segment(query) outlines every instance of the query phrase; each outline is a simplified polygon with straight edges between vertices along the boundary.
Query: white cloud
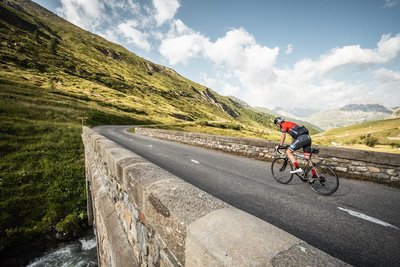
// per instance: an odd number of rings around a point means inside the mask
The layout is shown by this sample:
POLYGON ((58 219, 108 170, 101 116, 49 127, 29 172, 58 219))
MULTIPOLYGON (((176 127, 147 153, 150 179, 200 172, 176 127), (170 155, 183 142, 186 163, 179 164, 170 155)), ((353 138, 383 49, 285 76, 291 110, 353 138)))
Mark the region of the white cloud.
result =
POLYGON ((252 35, 243 29, 235 29, 228 31, 224 37, 218 39, 213 43, 206 37, 199 33, 195 33, 181 22, 172 23, 169 36, 162 40, 159 51, 162 56, 167 59, 169 63, 173 65, 180 64, 187 64, 190 59, 201 56, 205 59, 210 60, 213 64, 227 68, 227 70, 234 72, 241 83, 247 86, 251 86, 256 84, 260 85, 275 77, 272 70, 280 49, 276 47, 272 49, 258 44, 252 35))
POLYGON ((155 9, 155 19, 157 23, 157 25, 161 25, 167 21, 173 19, 180 5, 178 0, 153 0, 153 5, 155 9))
POLYGON ((124 38, 126 42, 133 44, 138 47, 148 52, 151 48, 150 42, 148 40, 148 34, 141 31, 137 29, 139 22, 135 20, 129 20, 125 22, 118 25, 116 31, 119 34, 124 38))
POLYGON ((384 8, 391 8, 399 4, 400 2, 399 0, 385 0, 385 3, 384 8))
MULTIPOLYGON (((281 69, 275 66, 273 49, 269 51, 270 61, 263 61, 264 66, 263 71, 259 71, 257 59, 269 58, 267 55, 252 58, 248 57, 250 64, 246 64, 246 53, 239 49, 241 56, 230 57, 228 52, 236 49, 228 49, 225 53, 221 47, 217 54, 217 59, 229 57, 232 62, 228 61, 229 69, 238 77, 242 90, 236 95, 252 105, 273 107, 278 105, 287 106, 297 106, 321 108, 339 107, 349 103, 375 103, 379 102, 395 104, 400 98, 398 90, 400 84, 399 79, 400 73, 385 69, 381 69, 373 73, 374 66, 382 65, 391 62, 400 55, 400 35, 393 36, 384 34, 375 49, 362 48, 358 45, 336 48, 321 56, 317 60, 305 59, 298 62, 291 68, 281 69), (367 68, 359 68, 360 75, 370 77, 374 74, 376 79, 367 78, 353 81, 341 79, 337 80, 330 78, 334 70, 337 75, 337 69, 350 76, 347 72, 350 66, 371 66, 367 68), (241 72, 241 68, 234 63, 242 62, 242 66, 248 71, 247 75, 241 72), (270 78, 263 78, 262 73, 267 74, 272 73, 270 78), (277 79, 273 79, 274 73, 277 79)), ((248 44, 257 51, 257 45, 250 38, 248 44)), ((232 48, 229 42, 225 47, 232 48)), ((262 55, 259 51, 254 55, 262 55)))
POLYGON ((161 41, 159 48, 159 52, 163 58, 167 60, 169 64, 174 65, 182 64, 184 65, 188 63, 190 59, 198 57, 204 50, 204 46, 208 43, 208 39, 199 33, 195 32, 184 24, 181 20, 173 20, 169 26, 169 31, 165 35, 161 41))
POLYGON ((204 54, 209 59, 215 64, 225 66, 235 74, 242 84, 247 87, 263 85, 274 77, 272 70, 275 64, 276 58, 279 53, 279 48, 276 47, 272 49, 257 43, 254 37, 245 30, 241 28, 228 31, 224 37, 220 38, 215 43, 209 42, 206 44, 204 54))
POLYGON ((201 78, 204 85, 217 91, 221 94, 227 96, 236 96, 241 93, 240 92, 240 87, 235 85, 231 84, 232 78, 230 73, 217 71, 215 75, 215 77, 211 77, 205 73, 201 73, 201 78))
POLYGON ((346 46, 339 48, 334 48, 326 54, 322 55, 318 60, 306 59, 300 61, 295 64, 293 69, 287 70, 277 70, 277 72, 281 77, 294 83, 303 82, 309 82, 340 67, 352 64, 357 65, 380 64, 386 63, 398 56, 400 52, 400 33, 393 37, 389 34, 382 36, 375 49, 363 49, 358 45, 346 46))
POLYGON ((391 82, 393 81, 400 82, 400 72, 397 72, 383 68, 380 68, 374 72, 375 76, 375 78, 384 82, 391 82))
POLYGON ((110 1, 102 0, 61 0, 61 7, 56 10, 58 14, 73 23, 87 30, 97 33, 111 41, 117 42, 119 40, 122 45, 124 42, 132 44, 148 52, 151 47, 148 40, 149 30, 156 24, 155 19, 152 15, 154 15, 155 11, 145 9, 138 3, 133 0, 110 1), (127 15, 133 19, 126 20, 127 15))
POLYGON ((293 52, 294 46, 293 44, 289 44, 286 49, 285 53, 287 54, 291 54, 293 52))
POLYGON ((103 18, 104 10, 104 4, 99 0, 61 0, 61 8, 56 9, 56 12, 61 16, 65 18, 69 21, 80 27, 94 31, 101 22, 103 18))

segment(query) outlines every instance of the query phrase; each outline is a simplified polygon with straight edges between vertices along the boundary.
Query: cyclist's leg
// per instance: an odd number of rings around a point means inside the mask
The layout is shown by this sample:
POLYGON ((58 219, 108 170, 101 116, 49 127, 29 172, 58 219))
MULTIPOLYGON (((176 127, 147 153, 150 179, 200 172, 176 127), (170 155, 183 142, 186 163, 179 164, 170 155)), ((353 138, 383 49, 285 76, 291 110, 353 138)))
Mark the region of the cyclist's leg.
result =
POLYGON ((287 150, 287 155, 290 160, 295 168, 294 172, 296 172, 296 170, 298 170, 302 171, 300 167, 293 154, 293 152, 301 148, 302 147, 301 142, 302 141, 298 138, 294 140, 287 150))
MULTIPOLYGON (((311 152, 312 141, 309 135, 307 135, 307 141, 304 141, 303 150, 304 156, 308 159, 310 158, 312 153, 311 152)), ((313 168, 311 169, 312 177, 313 178, 317 178, 317 174, 315 169, 313 168)))
POLYGON ((311 154, 311 149, 312 141, 310 136, 308 135, 303 135, 302 138, 303 139, 301 143, 302 144, 303 152, 304 155, 306 159, 308 159, 310 158, 312 153, 311 154))

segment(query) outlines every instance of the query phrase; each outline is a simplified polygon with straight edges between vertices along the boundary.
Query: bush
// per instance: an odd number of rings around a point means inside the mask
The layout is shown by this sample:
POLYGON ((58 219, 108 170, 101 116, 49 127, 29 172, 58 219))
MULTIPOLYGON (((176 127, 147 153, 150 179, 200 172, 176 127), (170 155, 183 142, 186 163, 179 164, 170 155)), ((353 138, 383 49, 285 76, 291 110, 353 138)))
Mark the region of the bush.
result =
POLYGON ((242 128, 243 127, 239 124, 230 123, 226 122, 222 122, 204 121, 199 122, 199 123, 201 126, 218 128, 223 129, 230 129, 240 131, 242 128))
POLYGON ((56 230, 60 235, 64 239, 72 239, 77 237, 81 235, 82 231, 79 218, 76 214, 72 213, 72 214, 67 215, 62 221, 57 224, 55 228, 56 230))
POLYGON ((365 138, 365 144, 370 147, 374 147, 377 143, 378 145, 378 139, 374 137, 370 136, 367 136, 366 140, 365 138))
POLYGON ((394 143, 394 142, 390 144, 392 148, 400 148, 400 143, 394 143))

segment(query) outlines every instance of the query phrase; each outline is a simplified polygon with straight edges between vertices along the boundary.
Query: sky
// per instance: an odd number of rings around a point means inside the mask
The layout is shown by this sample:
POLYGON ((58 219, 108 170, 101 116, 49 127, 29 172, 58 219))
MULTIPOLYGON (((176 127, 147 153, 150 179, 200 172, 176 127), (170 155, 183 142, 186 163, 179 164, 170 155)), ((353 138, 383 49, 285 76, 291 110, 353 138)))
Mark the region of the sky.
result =
POLYGON ((400 0, 217 0, 122 0, 118 1, 96 0, 33 0, 44 7, 80 27, 121 45, 141 57, 176 70, 180 74, 225 96, 234 96, 245 101, 252 106, 272 108, 277 107, 323 109, 338 108, 348 104, 380 104, 390 107, 400 107, 400 0))

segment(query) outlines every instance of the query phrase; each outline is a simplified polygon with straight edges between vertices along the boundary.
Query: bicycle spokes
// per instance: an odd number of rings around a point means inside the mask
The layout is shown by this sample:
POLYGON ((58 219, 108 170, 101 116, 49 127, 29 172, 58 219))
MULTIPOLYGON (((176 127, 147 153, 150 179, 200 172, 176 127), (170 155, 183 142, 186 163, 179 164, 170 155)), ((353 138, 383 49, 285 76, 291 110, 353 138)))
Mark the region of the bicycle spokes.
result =
POLYGON ((317 174, 314 181, 310 181, 308 184, 312 190, 319 194, 325 195, 329 195, 335 192, 337 189, 339 185, 339 181, 337 176, 334 170, 330 167, 324 164, 320 164, 316 166, 315 165, 316 172, 317 174))

